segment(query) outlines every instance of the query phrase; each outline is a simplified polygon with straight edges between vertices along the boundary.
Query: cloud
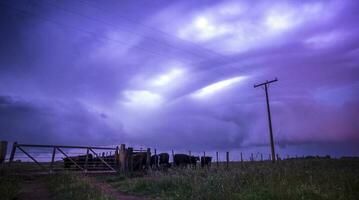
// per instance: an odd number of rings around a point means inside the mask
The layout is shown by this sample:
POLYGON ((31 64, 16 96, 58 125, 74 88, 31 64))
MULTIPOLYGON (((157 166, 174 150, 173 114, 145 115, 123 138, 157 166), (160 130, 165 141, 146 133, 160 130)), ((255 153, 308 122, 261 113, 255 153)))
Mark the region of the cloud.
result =
POLYGON ((0 96, 0 126, 1 138, 11 141, 16 141, 20 143, 52 144, 67 145, 112 145, 123 138, 124 134, 121 125, 116 126, 108 124, 109 119, 103 118, 104 114, 91 111, 89 109, 77 102, 66 103, 57 101, 53 102, 32 101, 15 98, 7 96, 0 96))
POLYGON ((357 74, 359 74, 357 12, 359 4, 355 1, 305 1, 301 2, 285 1, 269 2, 231 1, 213 2, 185 1, 148 4, 143 11, 130 2, 127 12, 123 6, 116 7, 102 4, 97 7, 78 2, 71 4, 56 1, 57 8, 45 2, 29 6, 22 3, 4 3, 36 14, 22 14, 5 6, 1 7, 0 18, 2 34, 0 38, 0 94, 0 130, 1 138, 32 143, 61 143, 101 145, 125 143, 144 145, 159 148, 176 148, 206 150, 264 146, 268 144, 268 127, 264 92, 259 88, 254 89, 252 85, 278 76, 279 81, 269 87, 275 140, 280 147, 316 143, 327 144, 353 142, 358 141, 358 128, 354 119, 358 118, 357 105, 359 100, 357 74))

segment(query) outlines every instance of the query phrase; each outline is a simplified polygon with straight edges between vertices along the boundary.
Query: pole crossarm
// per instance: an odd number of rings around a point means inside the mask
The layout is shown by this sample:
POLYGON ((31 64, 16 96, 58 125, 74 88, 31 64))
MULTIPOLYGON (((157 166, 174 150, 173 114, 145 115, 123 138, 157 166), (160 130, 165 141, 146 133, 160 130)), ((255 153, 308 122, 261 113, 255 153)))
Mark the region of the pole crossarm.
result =
POLYGON ((278 80, 276 77, 274 80, 268 81, 267 79, 267 81, 263 83, 257 84, 254 85, 254 88, 265 85, 267 85, 274 82, 278 81, 278 80))

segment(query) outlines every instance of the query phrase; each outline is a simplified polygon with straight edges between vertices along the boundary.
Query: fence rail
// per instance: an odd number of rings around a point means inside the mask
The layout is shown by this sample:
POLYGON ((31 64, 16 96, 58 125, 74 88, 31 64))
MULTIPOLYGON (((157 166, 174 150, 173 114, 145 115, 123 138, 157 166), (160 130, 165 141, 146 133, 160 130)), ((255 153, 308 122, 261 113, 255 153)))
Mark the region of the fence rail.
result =
MULTIPOLYGON (((271 161, 271 154, 255 153, 249 153, 245 154, 242 152, 233 153, 228 151, 224 152, 212 151, 207 152, 205 151, 199 152, 189 151, 185 152, 165 151, 161 152, 154 148, 152 152, 150 148, 144 149, 135 149, 130 147, 126 148, 125 144, 115 147, 77 146, 61 145, 22 144, 14 143, 8 161, 6 158, 7 142, 1 140, 0 147, 0 164, 6 161, 13 166, 21 166, 24 170, 33 171, 39 170, 43 172, 54 172, 67 170, 90 173, 103 172, 123 172, 135 170, 152 169, 161 169, 160 156, 167 153, 167 166, 172 166, 177 167, 174 157, 180 154, 197 158, 202 166, 202 157, 205 163, 207 158, 210 158, 209 165, 213 164, 218 167, 225 167, 236 166, 237 163, 263 161, 271 161)), ((278 154, 275 156, 277 160, 288 159, 304 159, 304 156, 298 156, 292 157, 288 156, 281 158, 278 154)))

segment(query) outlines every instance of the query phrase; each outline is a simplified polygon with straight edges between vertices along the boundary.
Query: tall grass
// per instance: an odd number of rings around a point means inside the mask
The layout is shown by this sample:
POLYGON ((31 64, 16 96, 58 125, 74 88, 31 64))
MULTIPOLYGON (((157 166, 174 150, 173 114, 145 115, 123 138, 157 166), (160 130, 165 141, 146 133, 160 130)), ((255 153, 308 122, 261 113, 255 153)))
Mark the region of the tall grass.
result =
POLYGON ((231 165, 229 169, 222 167, 218 168, 214 166, 210 169, 171 169, 166 172, 150 172, 146 176, 134 178, 126 178, 122 176, 108 178, 109 182, 120 190, 125 192, 166 199, 197 199, 201 200, 248 199, 295 199, 354 199, 358 199, 359 195, 359 161, 321 160, 313 160, 309 161, 305 160, 295 161, 282 161, 275 164, 267 162, 261 162, 238 164, 231 165))
POLYGON ((71 173, 66 173, 62 174, 55 174, 47 177, 46 181, 49 188, 50 192, 54 195, 55 199, 64 200, 111 200, 113 199, 98 188, 92 186, 90 182, 78 175, 71 173))
POLYGON ((6 164, 2 164, 1 166, 0 164, 0 199, 6 200, 10 200, 17 199, 19 195, 21 187, 20 184, 21 180, 20 178, 16 176, 10 175, 11 170, 4 165, 6 164))

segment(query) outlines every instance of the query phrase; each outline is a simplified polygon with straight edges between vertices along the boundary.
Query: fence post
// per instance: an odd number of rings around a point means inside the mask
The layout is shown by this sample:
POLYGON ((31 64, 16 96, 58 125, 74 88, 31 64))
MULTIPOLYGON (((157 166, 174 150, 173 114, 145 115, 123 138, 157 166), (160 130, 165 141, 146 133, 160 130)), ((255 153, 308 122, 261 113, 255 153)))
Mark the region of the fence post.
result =
POLYGON ((240 155, 241 163, 243 163, 243 156, 241 151, 240 155))
POLYGON ((146 163, 146 168, 149 169, 150 169, 151 155, 151 149, 149 148, 147 148, 146 163))
POLYGON ((250 160, 253 161, 254 161, 253 153, 251 153, 251 155, 250 160))
POLYGON ((50 167, 50 173, 54 172, 53 171, 53 165, 55 157, 56 152, 56 148, 54 147, 53 149, 51 162, 50 167))
POLYGON ((228 170, 229 164, 229 153, 227 150, 226 155, 226 166, 228 170))
POLYGON ((173 162, 173 166, 175 166, 174 154, 174 150, 172 150, 172 154, 173 162))
POLYGON ((127 156, 125 144, 121 144, 120 147, 119 158, 121 170, 123 172, 125 172, 127 168, 127 156))
POLYGON ((201 159, 201 166, 204 167, 205 167, 205 163, 206 157, 205 159, 206 155, 204 150, 203 155, 203 159, 201 159))
POLYGON ((14 142, 12 148, 11 154, 10 155, 9 163, 10 165, 13 161, 15 154, 17 146, 17 142, 14 142))
POLYGON ((115 163, 117 171, 119 171, 119 148, 117 145, 116 148, 114 155, 115 159, 115 163))
POLYGON ((219 166, 219 157, 218 159, 219 155, 218 157, 218 152, 216 152, 216 163, 218 168, 219 166))
POLYGON ((90 152, 89 148, 87 148, 85 162, 84 167, 84 171, 87 172, 88 164, 89 150, 90 152))
POLYGON ((158 160, 157 151, 158 150, 154 149, 155 159, 155 167, 158 168, 158 160))
POLYGON ((7 141, 1 141, 0 146, 0 164, 3 163, 6 159, 7 147, 7 143, 8 145, 7 141))
POLYGON ((133 171, 133 149, 134 148, 130 147, 127 149, 127 153, 128 165, 129 171, 133 171))

